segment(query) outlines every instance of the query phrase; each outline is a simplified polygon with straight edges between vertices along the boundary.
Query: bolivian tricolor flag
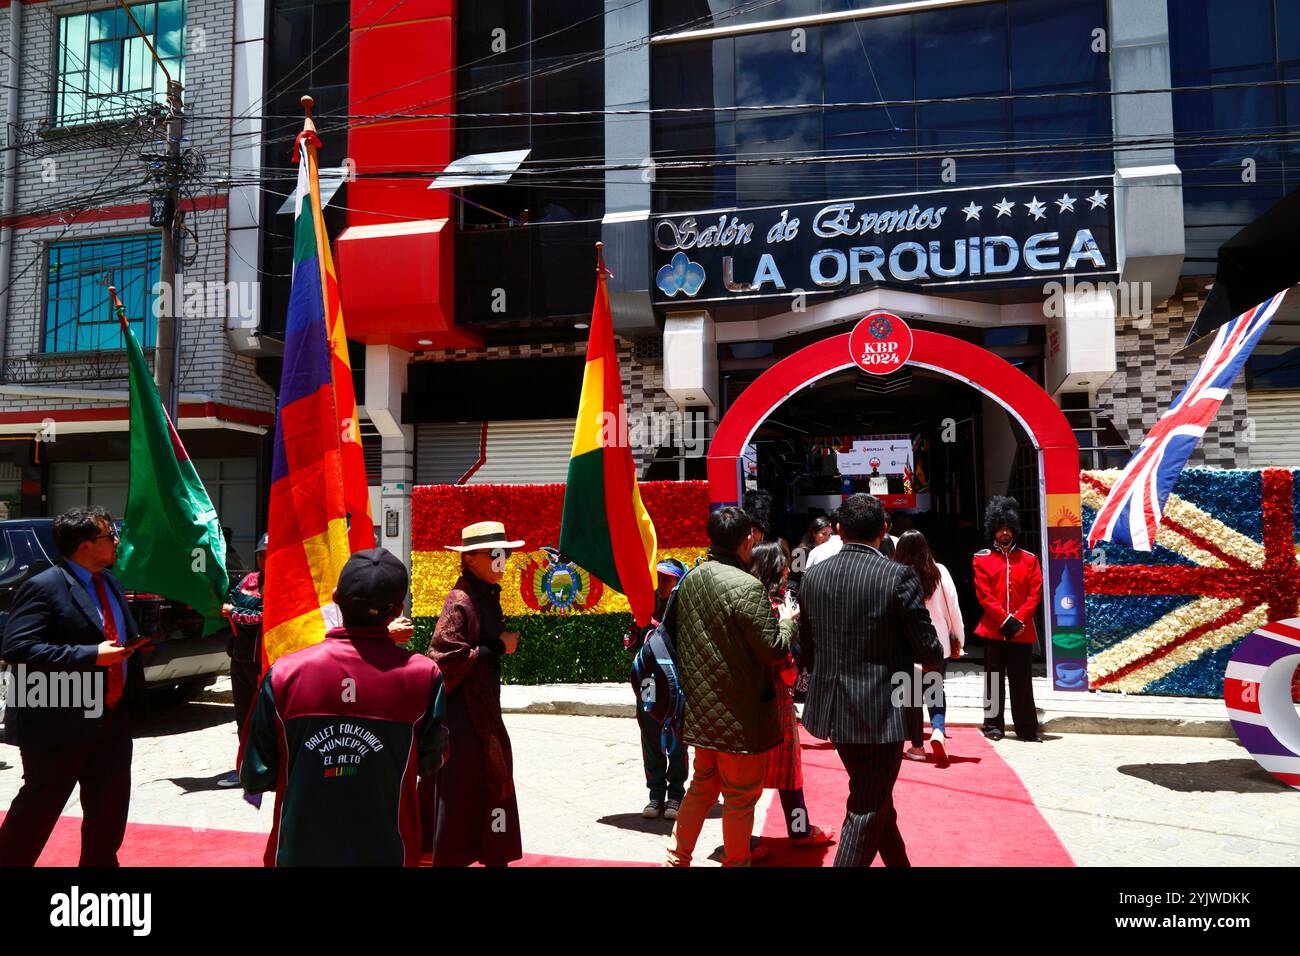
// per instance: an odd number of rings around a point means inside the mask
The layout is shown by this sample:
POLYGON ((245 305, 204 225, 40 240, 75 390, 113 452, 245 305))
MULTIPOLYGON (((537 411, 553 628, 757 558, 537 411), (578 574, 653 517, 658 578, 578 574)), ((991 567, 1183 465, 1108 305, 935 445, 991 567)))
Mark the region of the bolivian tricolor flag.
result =
POLYGON ((641 500, 628 436, 624 398, 609 303, 603 256, 599 242, 597 282, 582 388, 564 500, 559 547, 561 553, 595 575, 601 582, 625 595, 639 627, 648 625, 654 610, 656 585, 656 530, 641 500))
POLYGON ((373 547, 373 526, 368 505, 358 504, 357 474, 360 496, 366 496, 364 471, 348 467, 350 457, 361 460, 355 422, 356 412, 336 278, 320 206, 316 156, 319 140, 310 116, 296 144, 299 169, 296 199, 294 261, 273 452, 264 599, 263 670, 285 654, 322 640, 336 613, 331 597, 340 571, 352 550, 373 547))

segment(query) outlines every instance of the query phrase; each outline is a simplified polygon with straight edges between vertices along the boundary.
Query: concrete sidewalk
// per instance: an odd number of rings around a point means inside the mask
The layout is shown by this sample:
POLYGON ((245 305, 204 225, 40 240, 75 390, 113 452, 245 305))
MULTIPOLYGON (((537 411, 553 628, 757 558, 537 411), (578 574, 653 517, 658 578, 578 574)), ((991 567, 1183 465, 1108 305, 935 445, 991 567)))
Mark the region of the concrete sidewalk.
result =
MULTIPOLYGON (((1034 693, 1042 732, 1189 736, 1231 738, 1235 736, 1221 700, 1198 698, 1135 696, 1105 692, 1064 692, 1052 690, 1046 677, 1034 678, 1034 693)), ((506 685, 501 689, 504 713, 582 716, 631 717, 635 716, 633 692, 627 683, 603 683, 599 684, 506 685)), ((974 725, 982 723, 982 673, 977 665, 959 665, 950 671, 945 683, 948 723, 974 725)))

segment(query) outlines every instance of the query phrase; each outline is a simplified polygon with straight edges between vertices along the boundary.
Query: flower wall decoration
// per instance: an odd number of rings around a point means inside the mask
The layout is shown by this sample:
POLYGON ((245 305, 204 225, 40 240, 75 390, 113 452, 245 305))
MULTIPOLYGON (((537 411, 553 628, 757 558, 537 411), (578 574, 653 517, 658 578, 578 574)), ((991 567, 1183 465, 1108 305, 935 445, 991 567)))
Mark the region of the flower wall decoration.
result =
MULTIPOLYGON (((1109 543, 1088 551, 1084 577, 1089 686, 1094 689, 1152 694, 1218 697, 1222 695, 1224 673, 1233 649, 1242 638, 1269 622, 1295 617, 1300 609, 1300 563, 1297 559, 1297 473, 1287 469, 1229 470, 1185 468, 1167 504, 1153 552, 1142 553, 1109 543)), ((1080 475, 1085 537, 1118 471, 1085 471, 1080 475)))
MULTIPOLYGON (((445 550, 446 545, 460 542, 461 528, 480 520, 502 520, 510 537, 526 542, 509 560, 502 586, 502 606, 510 626, 522 632, 521 653, 503 660, 503 678, 519 682, 623 679, 630 659, 622 649, 621 636, 632 620, 627 600, 584 569, 552 551, 558 541, 565 485, 483 485, 416 486, 412 496, 412 616, 417 622, 418 645, 424 643, 460 573, 460 554, 445 550)), ((706 482, 648 482, 640 485, 641 497, 656 527, 659 559, 673 557, 690 567, 707 549, 708 492, 706 482)))

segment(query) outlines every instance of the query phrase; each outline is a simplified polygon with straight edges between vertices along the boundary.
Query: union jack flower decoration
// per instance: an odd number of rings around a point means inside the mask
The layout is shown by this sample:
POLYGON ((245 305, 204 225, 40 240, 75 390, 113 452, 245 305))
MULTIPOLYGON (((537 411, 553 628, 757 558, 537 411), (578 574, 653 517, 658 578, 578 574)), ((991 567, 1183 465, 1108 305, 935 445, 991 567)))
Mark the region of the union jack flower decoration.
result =
POLYGON ((1088 544, 1093 547, 1100 541, 1111 541, 1139 551, 1151 551, 1157 534, 1164 506, 1183 468, 1285 296, 1284 290, 1222 326, 1193 378, 1145 438, 1112 487, 1089 533, 1088 544))
MULTIPOLYGON (((1195 469, 1187 469, 1176 493, 1170 496, 1152 555, 1110 548, 1105 561, 1090 562, 1085 568, 1090 688, 1137 693, 1219 696, 1229 649, 1244 636, 1271 623, 1300 615, 1300 558, 1296 544, 1300 527, 1297 505, 1300 473, 1276 467, 1258 471, 1195 469)), ((1117 471, 1088 471, 1081 475, 1081 499, 1086 510, 1098 509, 1120 477, 1117 471)))

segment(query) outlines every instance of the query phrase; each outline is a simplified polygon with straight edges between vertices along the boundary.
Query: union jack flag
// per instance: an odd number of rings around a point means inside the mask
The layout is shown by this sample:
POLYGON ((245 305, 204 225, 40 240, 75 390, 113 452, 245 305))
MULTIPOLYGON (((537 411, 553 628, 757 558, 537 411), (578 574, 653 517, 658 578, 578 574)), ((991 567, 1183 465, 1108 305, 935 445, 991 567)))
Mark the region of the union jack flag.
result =
POLYGON ((1222 325, 1194 377, 1155 424, 1111 488, 1088 535, 1089 548, 1099 541, 1111 541, 1139 551, 1152 551, 1166 501, 1186 463, 1285 296, 1285 290, 1222 325))

